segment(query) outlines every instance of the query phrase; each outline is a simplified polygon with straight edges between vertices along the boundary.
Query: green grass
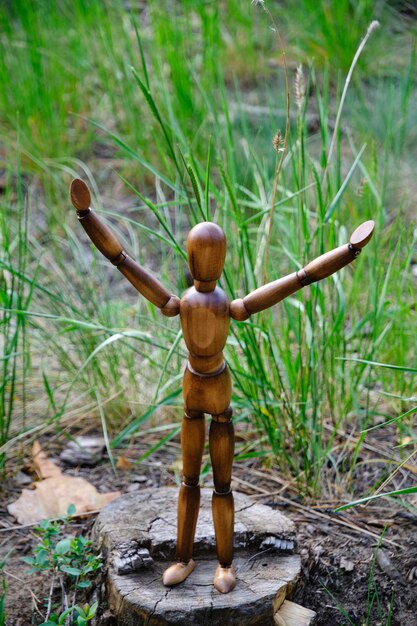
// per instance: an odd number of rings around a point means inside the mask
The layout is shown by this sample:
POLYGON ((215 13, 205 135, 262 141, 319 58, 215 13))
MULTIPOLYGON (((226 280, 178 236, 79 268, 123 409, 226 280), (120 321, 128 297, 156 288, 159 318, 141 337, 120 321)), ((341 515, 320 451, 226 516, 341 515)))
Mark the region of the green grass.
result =
MULTIPOLYGON (((19 413, 22 429, 26 425, 27 380, 30 376, 30 356, 28 346, 28 325, 25 313, 30 305, 33 293, 33 279, 26 284, 19 277, 25 274, 28 261, 28 208, 24 195, 19 163, 16 163, 17 194, 14 200, 14 223, 7 219, 7 209, 13 193, 6 180, 7 192, 1 204, 0 232, 2 245, 1 269, 13 265, 14 272, 0 271, 0 295, 3 313, 0 325, 2 342, 0 393, 0 449, 7 443, 14 416, 19 413), (14 310, 20 311, 15 315, 14 310), (18 380, 20 384, 17 390, 18 380)), ((5 455, 0 451, 0 467, 4 467, 5 455)), ((37 272, 35 267, 34 277, 37 272)))
MULTIPOLYGON (((155 413, 164 420, 159 446, 178 432, 181 374, 185 356, 177 319, 167 320, 127 288, 121 276, 90 248, 68 204, 67 185, 72 176, 81 174, 93 187, 94 207, 110 222, 131 253, 177 294, 185 290, 184 240, 191 225, 206 218, 217 220, 228 236, 228 253, 222 285, 231 298, 243 296, 258 285, 291 272, 323 252, 345 242, 358 223, 371 218, 378 223, 374 239, 353 266, 241 324, 234 322, 225 355, 233 373, 235 414, 244 443, 239 444, 240 458, 264 454, 285 474, 296 478, 300 491, 311 494, 323 489, 323 476, 328 466, 340 477, 343 464, 351 478, 363 438, 358 434, 381 415, 402 413, 403 398, 413 395, 413 380, 391 370, 374 370, 365 360, 416 366, 416 315, 412 305, 416 283, 410 270, 415 248, 414 227, 410 218, 413 178, 405 167, 412 161, 416 55, 412 51, 394 79, 365 47, 345 102, 331 161, 326 167, 345 74, 332 72, 329 63, 304 68, 307 99, 291 106, 290 133, 273 202, 277 158, 271 143, 277 129, 285 130, 286 93, 283 71, 267 65, 272 55, 281 60, 277 39, 262 8, 236 2, 148 2, 148 11, 130 16, 118 2, 18 4, 1 8, 0 77, 7 87, 0 97, 0 117, 7 190, 2 198, 1 267, 3 372, 0 452, 11 455, 33 430, 52 429, 64 434, 73 422, 95 418, 102 424, 110 447, 125 444, 136 433, 155 427, 155 413), (358 435, 356 449, 344 440, 344 432, 358 435), (386 389, 399 397, 380 395, 386 389)), ((366 10, 351 35, 350 61, 368 25, 366 10)), ((342 15, 339 3, 332 28, 339 33, 342 15)), ((340 58, 334 66, 346 70, 346 58, 340 58)), ((288 72, 292 94, 294 74, 288 72)), ((284 15, 295 26, 295 15, 284 15)), ((413 50, 411 34, 406 43, 413 50)))
POLYGON ((325 0, 318 2, 311 0, 301 0, 295 3, 283 2, 280 11, 277 7, 278 18, 285 24, 287 43, 295 55, 302 59, 313 60, 317 67, 330 63, 334 70, 348 71, 359 42, 363 37, 370 23, 374 20, 379 20, 382 26, 381 30, 369 44, 369 54, 366 61, 362 59, 359 63, 360 75, 366 76, 382 67, 391 74, 401 65, 404 48, 410 45, 406 32, 414 26, 401 11, 401 2, 396 6, 393 2, 368 0, 340 0, 336 2, 325 0))

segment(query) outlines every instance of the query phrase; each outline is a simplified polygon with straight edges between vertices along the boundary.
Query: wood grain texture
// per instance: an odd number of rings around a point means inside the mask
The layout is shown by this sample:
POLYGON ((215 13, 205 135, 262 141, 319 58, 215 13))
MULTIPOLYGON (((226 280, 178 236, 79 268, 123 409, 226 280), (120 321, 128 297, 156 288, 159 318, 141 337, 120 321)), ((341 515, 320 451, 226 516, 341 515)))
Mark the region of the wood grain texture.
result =
POLYGON ((221 288, 217 287, 208 293, 198 291, 192 286, 182 297, 180 305, 180 318, 185 342, 189 352, 193 355, 201 357, 209 357, 220 353, 225 346, 230 326, 229 299, 221 288))
POLYGON ((162 314, 167 317, 173 317, 179 314, 180 310, 180 301, 179 297, 175 295, 171 295, 170 299, 168 301, 161 309, 162 314))
POLYGON ((183 464, 183 481, 188 485, 198 485, 205 440, 205 423, 204 414, 200 417, 195 417, 191 418, 187 417, 183 418, 181 436, 182 462, 183 464))
MULTIPOLYGON (((171 300, 171 295, 160 282, 147 271, 142 268, 139 264, 130 257, 126 257, 125 261, 117 268, 142 295, 156 306, 162 309, 171 300)), ((179 301, 177 304, 179 312, 179 301)))
POLYGON ((224 362, 223 353, 222 351, 218 353, 210 356, 199 356, 189 353, 188 358, 189 364, 193 370, 201 374, 212 374, 219 371, 222 367, 224 362))
MULTIPOLYGON (((226 253, 226 237, 223 231, 217 224, 209 222, 203 222, 195 226, 190 232, 187 239, 187 248, 188 262, 191 273, 195 281, 212 283, 220 278, 223 269, 226 253)), ((203 284, 201 290, 205 289, 203 284)))
POLYGON ((180 487, 178 499, 178 516, 177 539, 176 554, 177 560, 187 564, 191 558, 193 553, 194 537, 200 505, 200 486, 188 486, 183 483, 180 487))
MULTIPOLYGON (((164 487, 159 489, 145 488, 122 496, 108 505, 99 514, 94 532, 96 544, 109 559, 112 547, 118 550, 118 546, 128 544, 147 547, 153 559, 159 561, 175 560, 177 526, 176 525, 178 490, 174 487, 164 487)), ((248 550, 255 553, 263 549, 264 545, 272 546, 271 553, 293 553, 295 537, 295 526, 292 520, 277 510, 259 503, 242 493, 235 492, 234 496, 236 513, 234 544, 237 554, 242 550, 248 550), (273 546, 267 542, 274 539, 273 546)), ((198 559, 210 554, 213 561, 212 577, 215 566, 215 541, 211 507, 212 489, 204 488, 201 492, 201 503, 195 539, 194 553, 198 559)))
POLYGON ((234 451, 234 427, 232 421, 221 423, 212 420, 210 425, 209 436, 209 445, 210 455, 213 472, 213 481, 216 492, 221 493, 227 493, 230 489, 234 451))
POLYGON ((224 594, 229 593, 235 588, 237 580, 236 579, 236 571, 234 565, 224 567, 219 563, 216 569, 215 576, 214 574, 213 584, 216 590, 224 594))
POLYGON ((286 596, 295 584, 299 567, 299 556, 269 556, 250 558, 248 554, 243 554, 235 559, 235 566, 238 580, 234 590, 227 594, 218 593, 206 582, 212 580, 216 565, 208 560, 199 561, 195 569, 183 585, 168 589, 156 580, 162 573, 162 563, 157 563, 153 570, 140 572, 132 575, 116 576, 110 574, 107 585, 109 607, 117 619, 118 626, 274 626, 273 611, 273 603, 277 596, 286 596))
POLYGON ((194 560, 190 559, 187 563, 180 561, 174 564, 167 568, 163 574, 162 581, 165 586, 171 587, 179 584, 185 581, 188 577, 194 570, 196 565, 194 560))
POLYGON ((212 498, 213 524, 214 523, 216 542, 216 550, 219 563, 222 567, 230 567, 233 560, 233 545, 234 523, 234 503, 233 492, 223 494, 213 493, 212 498))
POLYGON ((250 317, 250 313, 248 311, 245 306, 242 298, 239 298, 232 301, 230 305, 230 314, 232 318, 238 321, 244 321, 250 317))
MULTIPOLYGON (((234 511, 234 502, 233 495, 230 490, 234 452, 234 427, 232 421, 221 423, 212 420, 210 425, 209 438, 209 445, 215 491, 212 497, 212 507, 216 541, 216 549, 220 566, 227 569, 232 565, 233 557, 234 511)), ((223 593, 227 593, 233 589, 235 585, 234 572, 217 572, 215 578, 215 587, 223 593)))
POLYGON ((212 415, 218 415, 223 413, 228 407, 230 403, 232 390, 231 381, 229 370, 226 367, 219 375, 205 378, 192 373, 186 368, 183 381, 183 393, 185 408, 186 412, 192 411, 203 412, 212 415))
POLYGON ((288 600, 285 600, 274 616, 274 619, 276 626, 312 626, 315 622, 316 614, 313 610, 305 608, 300 605, 288 600))
POLYGON ((350 242, 354 247, 358 249, 362 249, 369 242, 373 235, 375 226, 375 222, 373 220, 369 220, 360 225, 352 234, 350 238, 350 242))
POLYGON ((88 188, 86 184, 80 179, 75 179, 71 182, 70 189, 70 197, 73 205, 76 209, 78 214, 82 214, 88 211, 91 205, 91 196, 88 188))
POLYGON ((117 261, 117 259, 124 260, 121 256, 123 249, 122 245, 114 235, 110 229, 97 215, 91 208, 84 216, 78 218, 83 228, 94 245, 105 257, 113 263, 117 261))
POLYGON ((294 273, 267 284, 255 290, 243 298, 243 304, 246 310, 251 314, 261 311, 274 305, 298 290, 302 287, 296 273, 294 273))
POLYGON ((297 275, 304 286, 326 278, 344 267, 354 260, 357 256, 359 251, 355 251, 349 244, 345 244, 318 257, 309 263, 301 270, 297 274, 297 275))

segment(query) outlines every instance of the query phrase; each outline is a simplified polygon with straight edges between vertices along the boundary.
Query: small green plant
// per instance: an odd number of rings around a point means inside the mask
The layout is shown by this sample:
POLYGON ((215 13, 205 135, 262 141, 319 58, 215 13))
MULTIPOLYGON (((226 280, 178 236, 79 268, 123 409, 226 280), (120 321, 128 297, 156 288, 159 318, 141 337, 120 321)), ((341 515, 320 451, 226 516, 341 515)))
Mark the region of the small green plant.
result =
POLYGON ((31 566, 31 571, 35 572, 48 571, 51 577, 49 594, 46 606, 45 619, 41 626, 49 626, 54 623, 66 626, 85 626, 94 616, 97 609, 97 602, 92 605, 86 604, 82 607, 76 604, 78 593, 91 586, 90 576, 101 568, 101 558, 93 553, 91 541, 82 536, 63 536, 63 529, 69 518, 75 512, 75 508, 72 504, 68 509, 67 516, 57 521, 44 520, 34 529, 39 542, 34 549, 32 557, 23 557, 22 560, 31 566), (58 585, 61 590, 61 598, 60 605, 54 607, 54 591, 58 585))
POLYGON ((87 602, 83 607, 77 605, 69 608, 59 615, 55 614, 52 614, 49 619, 41 624, 40 626, 51 626, 60 625, 64 626, 69 623, 71 623, 75 626, 84 626, 94 618, 96 614, 98 603, 96 602, 90 606, 87 602), (68 622, 69 619, 73 621, 68 622))

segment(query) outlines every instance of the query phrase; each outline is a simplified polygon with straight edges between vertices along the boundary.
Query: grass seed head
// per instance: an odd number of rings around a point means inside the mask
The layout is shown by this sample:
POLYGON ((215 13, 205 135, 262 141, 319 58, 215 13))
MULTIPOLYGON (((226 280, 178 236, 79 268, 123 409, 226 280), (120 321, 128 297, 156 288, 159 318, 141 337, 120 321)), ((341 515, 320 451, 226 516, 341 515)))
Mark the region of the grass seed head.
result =
POLYGON ((303 70, 302 63, 297 66, 294 84, 294 91, 296 103, 299 113, 303 107, 305 99, 306 91, 306 85, 303 70))
POLYGON ((275 134, 272 142, 275 150, 277 153, 282 151, 284 141, 280 130, 278 130, 275 134))

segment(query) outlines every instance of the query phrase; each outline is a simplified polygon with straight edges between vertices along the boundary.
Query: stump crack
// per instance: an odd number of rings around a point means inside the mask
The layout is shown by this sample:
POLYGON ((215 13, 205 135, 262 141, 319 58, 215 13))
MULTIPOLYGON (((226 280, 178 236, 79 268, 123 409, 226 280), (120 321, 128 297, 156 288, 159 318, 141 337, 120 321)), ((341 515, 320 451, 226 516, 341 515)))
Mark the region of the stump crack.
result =
POLYGON ((163 600, 166 600, 169 594, 172 590, 172 588, 168 588, 165 592, 165 594, 156 601, 153 608, 149 614, 147 619, 147 623, 150 623, 150 621, 155 614, 158 606, 163 600))
POLYGON ((159 581, 160 581, 161 577, 160 575, 150 580, 149 582, 145 583, 145 586, 149 587, 150 586, 159 581))
POLYGON ((148 533, 150 533, 152 528, 152 525, 160 519, 161 519, 160 516, 156 516, 156 517, 152 519, 149 523, 147 530, 148 533))
POLYGON ((146 532, 149 533, 152 531, 152 528, 155 523, 159 521, 163 522, 165 524, 170 526, 174 526, 174 524, 168 520, 158 515, 150 521, 146 532))
POLYGON ((253 507, 256 503, 254 502, 251 503, 238 509, 236 509, 235 513, 240 513, 253 507))
POLYGON ((240 578, 238 580, 239 587, 244 586, 246 591, 250 592, 253 595, 257 595, 251 587, 249 583, 247 583, 244 579, 240 578))

